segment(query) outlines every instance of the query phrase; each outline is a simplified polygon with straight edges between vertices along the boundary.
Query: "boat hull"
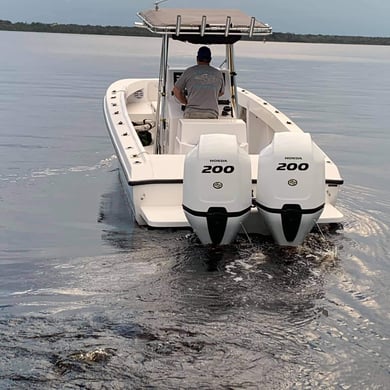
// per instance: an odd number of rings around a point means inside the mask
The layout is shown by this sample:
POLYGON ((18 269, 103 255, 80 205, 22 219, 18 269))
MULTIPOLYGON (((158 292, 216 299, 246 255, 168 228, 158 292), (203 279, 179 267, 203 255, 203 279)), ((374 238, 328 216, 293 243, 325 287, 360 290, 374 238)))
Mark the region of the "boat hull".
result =
MULTIPOLYGON (((191 228, 188 214, 183 208, 183 190, 185 158, 189 151, 195 148, 202 134, 234 133, 239 147, 247 153, 250 170, 248 187, 251 193, 252 207, 238 223, 240 227, 239 232, 258 233, 267 235, 272 233, 264 209, 254 207, 257 194, 259 190, 258 182, 259 178, 258 173, 261 169, 259 162, 259 153, 271 144, 276 133, 282 132, 303 134, 302 130, 290 119, 266 101, 246 90, 238 89, 238 100, 240 104, 240 119, 221 117, 218 121, 210 120, 192 121, 184 120, 178 104, 171 96, 167 101, 169 117, 169 133, 165 141, 166 153, 157 155, 155 145, 157 136, 156 127, 150 131, 153 141, 152 145, 143 145, 139 137, 135 123, 145 120, 156 121, 158 108, 157 99, 158 79, 124 79, 116 82, 108 88, 104 101, 104 113, 107 126, 119 163, 121 181, 125 190, 127 201, 135 219, 138 224, 159 228, 191 228)), ((340 186, 343 181, 336 166, 324 152, 314 144, 324 162, 323 209, 315 213, 316 223, 340 223, 344 216, 335 208, 340 186)), ((233 233, 227 242, 234 240, 233 233)))

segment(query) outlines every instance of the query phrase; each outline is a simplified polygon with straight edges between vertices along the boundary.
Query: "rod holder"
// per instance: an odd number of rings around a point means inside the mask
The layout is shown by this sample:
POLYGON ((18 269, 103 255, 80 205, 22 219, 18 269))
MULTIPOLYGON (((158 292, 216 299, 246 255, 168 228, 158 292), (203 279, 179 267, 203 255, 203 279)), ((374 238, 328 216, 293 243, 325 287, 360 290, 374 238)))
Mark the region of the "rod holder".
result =
POLYGON ((202 16, 201 29, 201 34, 199 34, 203 37, 205 33, 206 26, 206 22, 207 18, 204 14, 204 16, 202 16))
POLYGON ((231 23, 231 17, 229 16, 228 15, 226 19, 225 32, 225 36, 226 38, 229 34, 231 23))
POLYGON ((178 36, 180 35, 181 23, 181 15, 177 15, 176 24, 176 35, 178 36))
POLYGON ((249 37, 252 37, 253 35, 255 24, 255 17, 251 17, 249 32, 249 37))

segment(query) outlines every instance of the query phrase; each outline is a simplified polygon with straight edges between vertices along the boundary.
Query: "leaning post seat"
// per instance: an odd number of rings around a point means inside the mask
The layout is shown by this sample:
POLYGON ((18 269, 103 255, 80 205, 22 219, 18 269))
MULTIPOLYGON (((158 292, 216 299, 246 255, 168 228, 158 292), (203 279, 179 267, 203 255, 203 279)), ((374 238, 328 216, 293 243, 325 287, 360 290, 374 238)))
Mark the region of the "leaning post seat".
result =
POLYGON ((239 146, 247 151, 248 147, 245 122, 243 120, 234 118, 225 118, 223 119, 179 119, 175 147, 175 153, 180 154, 186 154, 198 144, 200 136, 204 134, 225 134, 236 135, 239 146))

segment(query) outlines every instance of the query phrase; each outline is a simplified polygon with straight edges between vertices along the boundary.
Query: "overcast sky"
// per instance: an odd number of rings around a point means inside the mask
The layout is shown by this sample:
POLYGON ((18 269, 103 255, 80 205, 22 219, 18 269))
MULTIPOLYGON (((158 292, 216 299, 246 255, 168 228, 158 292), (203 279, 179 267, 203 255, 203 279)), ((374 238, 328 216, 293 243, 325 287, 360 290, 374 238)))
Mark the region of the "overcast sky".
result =
MULTIPOLYGON (((269 1, 255 0, 168 0, 159 7, 212 8, 237 8, 272 26, 275 32, 309 33, 318 34, 381 36, 390 37, 390 0, 273 0, 269 1)), ((16 22, 69 23, 81 24, 131 26, 137 20, 136 12, 142 10, 153 8, 154 0, 0 0, 0 19, 16 22)))

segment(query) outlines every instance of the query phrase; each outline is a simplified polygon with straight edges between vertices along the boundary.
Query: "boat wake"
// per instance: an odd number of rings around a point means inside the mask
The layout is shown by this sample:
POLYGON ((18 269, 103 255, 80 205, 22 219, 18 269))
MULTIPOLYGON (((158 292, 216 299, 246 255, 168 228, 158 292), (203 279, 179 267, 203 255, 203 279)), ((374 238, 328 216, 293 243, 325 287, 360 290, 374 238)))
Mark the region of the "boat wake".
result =
POLYGON ((382 194, 377 190, 360 186, 345 186, 340 204, 340 208, 345 216, 344 230, 343 231, 345 241, 344 245, 351 245, 350 251, 355 251, 357 250, 363 254, 368 254, 379 258, 388 256, 387 252, 388 242, 390 235, 390 201, 387 200, 387 194, 382 194))
POLYGON ((100 170, 105 169, 112 167, 117 159, 118 158, 114 155, 101 160, 95 164, 90 166, 86 165, 80 165, 68 167, 58 168, 52 168, 48 167, 43 169, 33 169, 29 172, 21 173, 15 170, 14 172, 8 173, 0 174, 0 182, 5 183, 17 183, 21 181, 27 181, 44 178, 65 175, 72 173, 86 173, 100 170))
POLYGON ((88 166, 83 165, 66 168, 58 168, 60 169, 52 168, 47 168, 43 170, 39 170, 31 172, 31 178, 38 178, 50 176, 54 176, 63 175, 75 172, 77 173, 82 172, 87 172, 99 170, 104 168, 108 168, 112 166, 114 161, 117 159, 115 155, 112 155, 111 157, 101 160, 94 165, 88 166))
MULTIPOLYGON (((201 245, 195 235, 182 230, 150 230, 134 225, 131 231, 124 228, 122 193, 118 190, 104 196, 101 204, 103 240, 117 251, 113 255, 70 259, 67 264, 45 265, 46 289, 13 296, 14 306, 1 309, 19 312, 18 316, 8 316, 0 324, 5 348, 16 352, 16 366, 31 360, 32 352, 43 343, 49 346, 42 351, 32 371, 17 378, 21 384, 38 379, 43 388, 52 388, 65 381, 76 387, 103 377, 114 388, 180 388, 184 380, 188 388, 283 388, 288 383, 300 388, 328 388, 337 383, 341 388, 349 366, 343 366, 329 346, 337 343, 339 351, 349 347, 344 340, 347 336, 357 357, 369 355, 359 346, 384 340, 384 334, 371 321, 362 321, 363 313, 385 305, 351 277, 347 278, 343 271, 347 267, 355 267, 364 254, 361 241, 366 235, 357 236, 353 231, 359 230, 353 221, 344 230, 340 227, 311 232, 301 246, 294 248, 278 247, 272 240, 262 236, 239 236, 234 245, 216 247, 201 245), (358 340, 354 342, 352 329, 358 329, 358 340), (332 372, 331 376, 322 372, 332 372)), ((387 231, 379 221, 373 233, 382 236, 387 231)), ((357 376, 349 381, 364 388, 365 378, 357 376)), ((357 279, 372 277, 359 268, 355 273, 357 279)), ((345 198, 344 205, 348 216, 354 209, 345 198)), ((375 216, 366 214, 367 220, 372 220, 375 216)), ((5 364, 6 373, 13 369, 5 364)))

